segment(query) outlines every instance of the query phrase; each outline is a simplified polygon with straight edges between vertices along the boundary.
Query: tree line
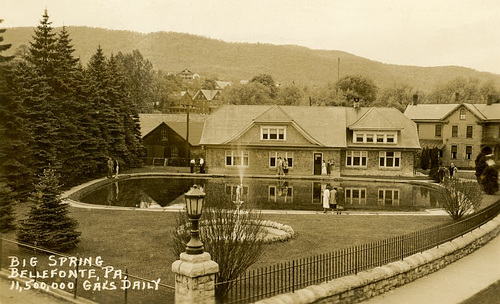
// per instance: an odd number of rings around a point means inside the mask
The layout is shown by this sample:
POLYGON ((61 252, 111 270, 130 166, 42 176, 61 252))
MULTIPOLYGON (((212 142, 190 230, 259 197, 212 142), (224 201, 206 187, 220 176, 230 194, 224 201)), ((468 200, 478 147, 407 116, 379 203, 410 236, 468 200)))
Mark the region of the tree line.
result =
MULTIPOLYGON (((118 161, 121 167, 140 166, 143 150, 140 131, 138 111, 144 107, 141 96, 149 96, 144 84, 151 80, 142 71, 152 70, 151 66, 136 53, 105 56, 99 46, 86 66, 82 65, 79 59, 75 58, 70 36, 64 27, 58 34, 53 29, 46 10, 41 20, 35 29, 29 46, 13 56, 0 56, 1 81, 0 126, 2 142, 0 149, 1 180, 3 185, 9 188, 15 198, 21 199, 26 198, 45 169, 50 168, 54 170, 67 187, 102 174, 105 168, 108 156, 118 161), (135 82, 127 76, 134 73, 138 74, 136 79, 143 79, 143 82, 135 82)), ((0 47, 0 52, 7 50, 11 45, 3 43, 0 47)))

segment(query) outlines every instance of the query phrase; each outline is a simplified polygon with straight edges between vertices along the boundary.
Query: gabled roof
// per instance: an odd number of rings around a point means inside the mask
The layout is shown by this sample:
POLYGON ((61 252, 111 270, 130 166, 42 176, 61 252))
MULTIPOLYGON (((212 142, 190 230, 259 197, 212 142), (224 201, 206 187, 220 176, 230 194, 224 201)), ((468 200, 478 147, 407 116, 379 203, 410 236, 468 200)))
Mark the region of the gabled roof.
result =
POLYGON ((477 104, 463 103, 461 104, 427 104, 409 105, 406 109, 404 113, 406 116, 413 120, 435 120, 437 121, 446 119, 450 115, 462 106, 469 110, 472 113, 480 120, 500 120, 500 104, 493 104, 489 105, 485 104, 477 104))
POLYGON ((232 84, 232 82, 228 81, 215 81, 217 85, 220 89, 224 89, 225 87, 233 85, 232 84))
POLYGON ((200 96, 200 94, 204 96, 206 100, 213 100, 220 91, 218 90, 200 90, 194 95, 193 99, 196 99, 199 94, 200 96))
MULTIPOLYGON (((186 114, 140 114, 139 117, 142 139, 162 124, 164 123, 177 133, 183 138, 185 139, 186 135, 187 122, 187 118, 186 114)), ((202 134, 204 121, 207 117, 206 115, 190 114, 190 135, 189 142, 193 145, 198 145, 202 134)))
POLYGON ((293 120, 292 119, 289 115, 285 113, 281 107, 276 106, 272 106, 253 120, 256 122, 264 122, 290 122, 293 120))
POLYGON ((350 130, 400 130, 403 128, 398 124, 392 122, 400 122, 396 120, 399 115, 395 117, 393 116, 387 116, 382 113, 382 109, 376 108, 370 108, 363 116, 354 123, 348 126, 350 130))

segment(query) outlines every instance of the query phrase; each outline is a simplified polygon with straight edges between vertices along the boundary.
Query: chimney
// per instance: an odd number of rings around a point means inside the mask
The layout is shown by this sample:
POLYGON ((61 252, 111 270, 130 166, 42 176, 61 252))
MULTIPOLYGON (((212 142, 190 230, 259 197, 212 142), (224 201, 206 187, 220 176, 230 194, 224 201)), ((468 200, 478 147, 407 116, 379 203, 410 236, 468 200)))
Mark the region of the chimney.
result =
POLYGON ((487 105, 492 105, 493 103, 493 95, 489 94, 491 95, 488 95, 487 101, 487 105))
POLYGON ((353 107, 357 109, 359 108, 359 98, 356 97, 354 98, 353 107))
POLYGON ((417 105, 418 103, 418 95, 416 94, 413 95, 412 105, 417 105))
POLYGON ((460 96, 458 92, 455 92, 455 102, 459 102, 459 98, 460 96))

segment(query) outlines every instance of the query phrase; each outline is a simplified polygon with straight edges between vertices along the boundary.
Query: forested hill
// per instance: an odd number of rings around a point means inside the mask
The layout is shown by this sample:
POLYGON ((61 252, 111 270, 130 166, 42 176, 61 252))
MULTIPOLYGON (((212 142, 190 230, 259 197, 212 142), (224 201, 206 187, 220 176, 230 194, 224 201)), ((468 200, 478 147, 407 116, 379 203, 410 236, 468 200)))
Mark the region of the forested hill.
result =
MULTIPOLYGON (((217 76, 221 80, 229 80, 233 81, 248 80, 259 74, 269 74, 279 83, 285 84, 293 82, 306 85, 323 85, 337 80, 338 58, 341 57, 340 76, 360 74, 373 79, 380 88, 391 86, 395 82, 407 83, 417 90, 430 91, 436 84, 449 81, 459 76, 478 78, 482 81, 492 80, 496 87, 500 89, 500 75, 455 66, 433 67, 421 67, 386 64, 353 55, 345 52, 332 50, 314 50, 301 46, 241 43, 231 43, 188 34, 165 32, 145 34, 133 32, 84 27, 66 27, 76 50, 75 55, 80 57, 84 65, 100 44, 106 55, 119 52, 128 53, 135 49, 139 50, 145 58, 152 62, 154 69, 177 73, 186 68, 205 77, 217 76)), ((12 43, 11 53, 23 44, 28 44, 35 28, 8 28, 4 35, 4 43, 12 43)))

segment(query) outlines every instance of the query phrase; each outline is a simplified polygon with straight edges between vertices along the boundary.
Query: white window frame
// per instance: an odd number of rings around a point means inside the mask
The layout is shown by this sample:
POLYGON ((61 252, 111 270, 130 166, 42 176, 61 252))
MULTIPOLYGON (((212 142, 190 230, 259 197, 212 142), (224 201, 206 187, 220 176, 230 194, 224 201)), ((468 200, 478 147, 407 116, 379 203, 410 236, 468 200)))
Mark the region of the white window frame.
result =
POLYGON ((358 143, 381 144, 397 144, 398 139, 398 135, 397 132, 388 132, 384 133, 376 132, 369 132, 365 131, 361 132, 355 131, 353 133, 353 143, 358 143), (388 138, 393 138, 392 142, 388 141, 388 138), (372 141, 368 141, 368 137, 372 139, 372 141), (381 139, 381 141, 377 140, 381 139))
POLYGON ((285 156, 289 163, 288 165, 288 169, 293 168, 293 152, 284 152, 284 154, 283 156, 283 152, 273 151, 274 152, 269 152, 269 168, 276 168, 277 166, 277 159, 280 155, 283 159, 285 156), (274 159, 274 167, 271 163, 271 160, 274 159), (291 159, 292 160, 291 164, 291 166, 289 160, 291 159))
POLYGON ((458 145, 451 145, 450 148, 450 155, 451 159, 458 159, 458 147, 459 149, 458 145), (455 146, 455 151, 453 151, 454 149, 455 146))
POLYGON ((401 152, 397 151, 379 151, 379 167, 382 168, 401 168, 401 152), (389 159, 391 158, 393 159, 392 166, 388 166, 387 163, 387 159, 389 159), (381 163, 380 159, 384 159, 384 163, 382 166, 381 163), (387 156, 387 153, 393 153, 393 156, 387 156), (398 159, 397 163, 397 167, 396 164, 396 159, 398 159))
POLYGON ((242 150, 240 151, 231 150, 227 150, 225 151, 225 155, 224 162, 226 167, 249 167, 249 151, 242 150), (241 164, 237 165, 236 165, 234 160, 238 158, 242 159, 241 160, 241 164), (228 164, 228 157, 230 157, 230 164, 228 164), (245 161, 246 159, 246 163, 245 165, 245 161))
POLYGON ((261 126, 260 133, 260 139, 266 141, 286 141, 286 126, 261 126), (272 133, 271 130, 276 130, 276 139, 272 139, 270 138, 272 133), (283 137, 284 138, 279 138, 282 133, 283 137))
POLYGON ((357 199, 357 204, 360 205, 366 205, 367 195, 366 197, 367 192, 367 188, 345 188, 344 192, 345 204, 354 204, 354 199, 357 199), (358 193, 358 197, 356 198, 353 197, 353 193, 356 191, 358 193), (362 197, 363 192, 364 193, 364 197, 362 197))
POLYGON ((368 151, 363 151, 349 150, 347 151, 346 152, 346 167, 353 168, 365 168, 367 167, 368 157, 368 151), (359 165, 354 165, 354 158, 357 158, 355 157, 359 157, 359 165), (363 157, 365 159, 365 163, 363 166, 363 157), (349 159, 351 160, 349 165, 349 159), (354 154, 356 153, 357 155, 354 154))
POLYGON ((461 120, 465 120, 466 118, 466 112, 467 112, 466 110, 462 108, 461 110, 460 108, 459 115, 459 119, 461 120))
POLYGON ((471 160, 472 159, 473 147, 474 146, 468 145, 470 146, 466 146, 465 149, 465 156, 467 160, 471 160), (470 148, 470 153, 467 153, 468 148, 470 148))
POLYGON ((466 138, 468 138, 472 139, 474 135, 474 126, 472 125, 467 125, 466 128, 466 138), (469 134, 469 127, 471 131, 470 133, 470 137, 468 136, 469 134))
POLYGON ((381 205, 385 205, 385 203, 387 191, 390 191, 390 195, 391 205, 394 206, 399 206, 401 198, 399 189, 391 188, 380 188, 379 187, 377 196, 378 204, 381 205), (382 191, 382 197, 381 199, 380 195, 382 191), (397 198, 394 197, 397 192, 397 198))

